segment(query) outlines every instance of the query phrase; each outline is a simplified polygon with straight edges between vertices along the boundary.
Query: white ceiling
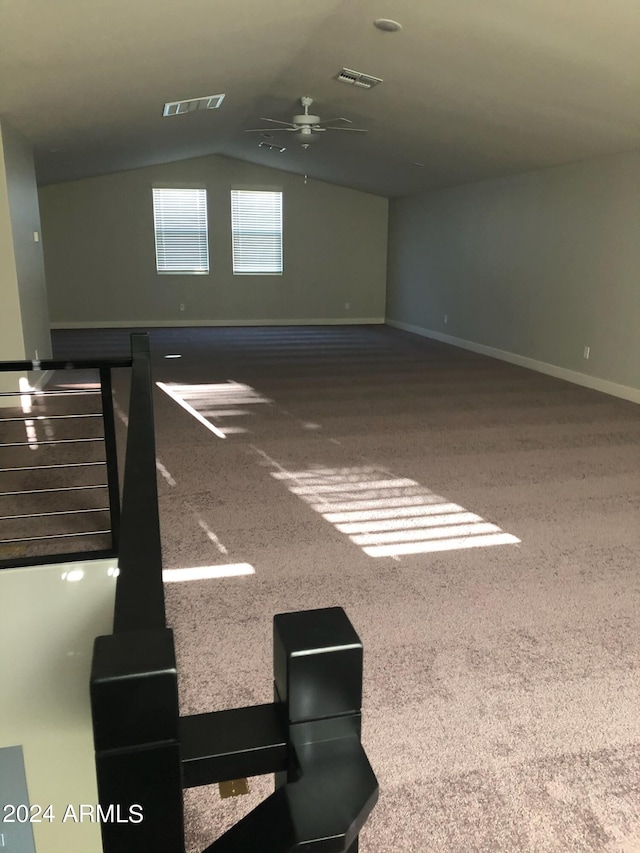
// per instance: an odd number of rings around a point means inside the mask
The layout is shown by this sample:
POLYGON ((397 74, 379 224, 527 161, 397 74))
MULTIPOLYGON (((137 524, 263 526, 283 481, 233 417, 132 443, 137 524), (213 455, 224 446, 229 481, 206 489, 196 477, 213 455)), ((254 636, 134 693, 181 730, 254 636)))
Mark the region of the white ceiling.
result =
POLYGON ((39 182, 52 183, 134 167, 215 153, 234 157, 389 196, 398 196, 640 147, 640 0, 357 0, 30 0, 0 0, 0 113, 34 142, 39 182), (263 126, 262 115, 286 120, 299 111, 299 96, 310 95, 321 118, 346 116, 369 134, 326 133, 306 151, 288 139, 284 154, 257 148, 261 137, 243 129, 263 126), (164 102, 225 92, 221 109, 162 118, 164 102), (343 65, 384 79, 372 90, 357 89, 332 79, 343 65), (399 33, 383 33, 372 26, 376 17, 394 18, 404 25, 399 33))

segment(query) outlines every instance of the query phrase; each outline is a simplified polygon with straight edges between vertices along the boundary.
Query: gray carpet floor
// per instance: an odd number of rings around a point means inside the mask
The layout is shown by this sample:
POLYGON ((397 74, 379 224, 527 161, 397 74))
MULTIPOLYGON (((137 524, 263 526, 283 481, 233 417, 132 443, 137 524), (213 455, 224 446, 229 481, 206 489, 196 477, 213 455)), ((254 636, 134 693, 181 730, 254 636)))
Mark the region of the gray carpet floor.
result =
MULTIPOLYGON (((274 612, 343 605, 365 645, 363 742, 381 784, 380 800, 361 836, 361 853, 470 853, 474 851, 592 851, 626 853, 640 852, 640 535, 640 409, 636 405, 504 363, 384 327, 361 327, 152 330, 154 378, 165 383, 217 430, 208 429, 160 388, 155 395, 163 551, 166 568, 248 563, 256 570, 252 575, 166 585, 167 615, 177 637, 182 712, 186 714, 271 701, 271 622, 274 612)), ((269 778, 250 779, 250 795, 222 801, 215 787, 186 792, 188 851, 200 850, 272 790, 269 778)), ((126 331, 55 332, 56 355, 126 355, 126 331)), ((126 381, 117 380, 115 400, 126 418, 126 381)))

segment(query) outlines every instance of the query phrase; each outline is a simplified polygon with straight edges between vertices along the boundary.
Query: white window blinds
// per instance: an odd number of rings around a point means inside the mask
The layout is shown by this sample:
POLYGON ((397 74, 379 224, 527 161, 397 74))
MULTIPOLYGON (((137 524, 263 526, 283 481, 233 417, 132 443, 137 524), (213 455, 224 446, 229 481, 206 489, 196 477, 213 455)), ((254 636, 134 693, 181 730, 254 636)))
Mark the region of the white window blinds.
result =
POLYGON ((209 272, 207 217, 207 201, 205 189, 153 188, 153 201, 157 273, 188 274, 200 274, 209 272))
POLYGON ((231 190, 233 274, 283 274, 282 228, 282 191, 263 191, 231 190))

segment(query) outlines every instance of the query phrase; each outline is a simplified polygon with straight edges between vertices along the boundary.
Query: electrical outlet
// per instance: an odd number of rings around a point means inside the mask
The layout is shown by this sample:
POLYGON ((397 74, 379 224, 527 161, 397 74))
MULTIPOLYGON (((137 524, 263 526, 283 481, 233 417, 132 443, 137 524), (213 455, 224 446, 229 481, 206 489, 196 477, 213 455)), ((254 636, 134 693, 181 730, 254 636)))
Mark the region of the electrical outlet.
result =
POLYGON ((446 313, 444 316, 444 324, 447 324, 448 322, 448 316, 446 313))
POLYGON ((590 357, 590 348, 589 346, 585 346, 583 352, 583 358, 588 360, 590 357))
POLYGON ((345 302, 345 310, 349 310, 350 308, 350 304, 349 302, 345 302))
POLYGON ((180 310, 182 313, 185 309, 185 305, 184 303, 180 303, 180 310))

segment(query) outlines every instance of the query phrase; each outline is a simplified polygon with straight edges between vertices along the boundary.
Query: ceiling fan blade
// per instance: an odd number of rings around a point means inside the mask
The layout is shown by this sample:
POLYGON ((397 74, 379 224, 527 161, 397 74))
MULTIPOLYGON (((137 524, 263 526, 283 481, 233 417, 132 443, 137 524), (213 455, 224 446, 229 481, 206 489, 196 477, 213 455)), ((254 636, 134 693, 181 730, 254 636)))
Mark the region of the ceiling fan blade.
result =
POLYGON ((367 129, 362 129, 347 127, 335 126, 333 127, 327 127, 326 130, 332 130, 345 131, 363 134, 369 133, 367 129))
POLYGON ((320 121, 318 124, 321 125, 325 124, 329 124, 336 121, 346 122, 347 123, 351 125, 352 121, 346 118, 342 117, 336 117, 338 118, 334 118, 327 120, 320 121))
POLYGON ((277 132, 290 132, 295 131, 296 128, 292 127, 277 128, 267 127, 268 128, 263 128, 245 129, 245 132, 252 132, 269 133, 269 134, 277 132))
POLYGON ((284 125, 291 126, 292 124, 293 123, 274 119, 271 118, 261 117, 260 120, 284 125))

